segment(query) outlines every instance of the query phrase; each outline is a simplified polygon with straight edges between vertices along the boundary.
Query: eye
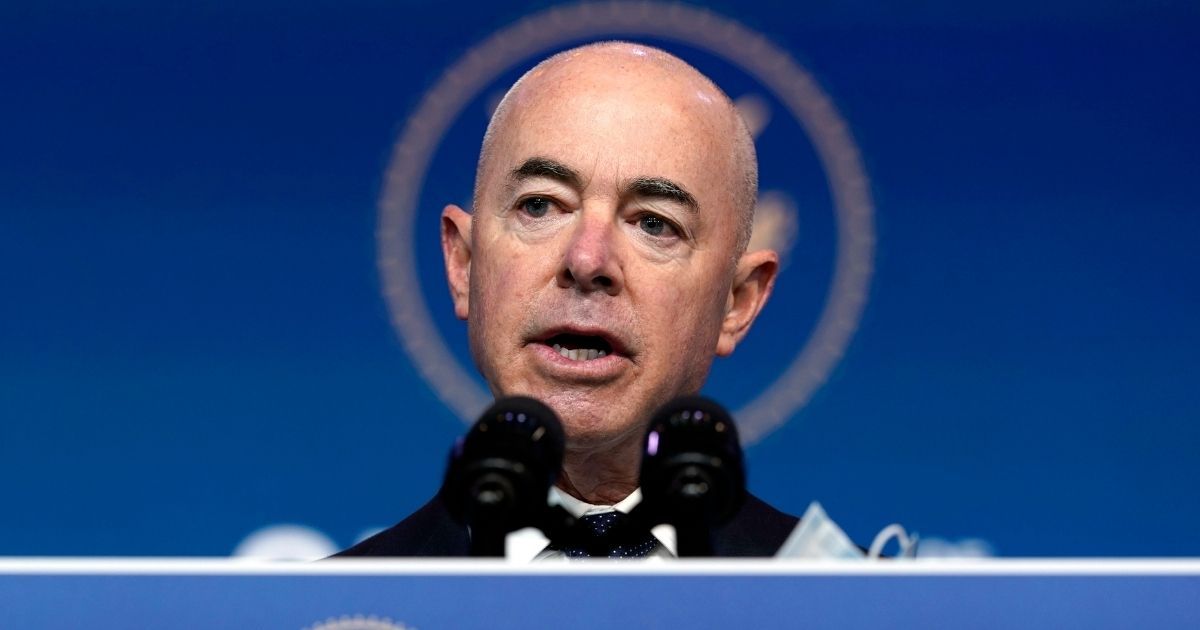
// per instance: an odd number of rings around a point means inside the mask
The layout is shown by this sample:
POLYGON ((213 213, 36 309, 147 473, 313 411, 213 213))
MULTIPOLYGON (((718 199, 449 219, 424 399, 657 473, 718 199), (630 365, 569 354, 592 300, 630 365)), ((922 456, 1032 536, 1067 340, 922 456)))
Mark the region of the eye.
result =
POLYGON ((647 234, 654 236, 671 236, 677 234, 677 230, 667 221, 661 217, 650 214, 640 216, 637 222, 638 226, 647 234))
POLYGON ((535 218, 540 218, 544 216, 549 212, 552 202, 548 199, 544 197, 530 197, 520 202, 519 207, 529 216, 535 218))

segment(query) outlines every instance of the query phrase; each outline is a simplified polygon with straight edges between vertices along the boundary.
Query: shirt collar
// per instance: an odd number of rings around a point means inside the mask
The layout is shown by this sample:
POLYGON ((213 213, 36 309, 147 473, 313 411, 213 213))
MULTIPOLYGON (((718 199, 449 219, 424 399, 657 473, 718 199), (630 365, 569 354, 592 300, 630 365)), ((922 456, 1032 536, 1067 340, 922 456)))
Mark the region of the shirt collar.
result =
POLYGON ((589 514, 617 511, 628 514, 642 499, 640 488, 636 489, 624 499, 613 505, 599 505, 591 504, 570 495, 556 487, 552 487, 549 494, 548 501, 549 505, 560 505, 576 518, 589 514))

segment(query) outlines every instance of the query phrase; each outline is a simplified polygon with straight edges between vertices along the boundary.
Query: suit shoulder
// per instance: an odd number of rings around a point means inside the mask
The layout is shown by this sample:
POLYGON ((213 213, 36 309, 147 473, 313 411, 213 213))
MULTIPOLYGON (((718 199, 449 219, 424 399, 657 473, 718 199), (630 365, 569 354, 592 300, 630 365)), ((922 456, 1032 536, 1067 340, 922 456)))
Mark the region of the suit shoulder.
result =
POLYGON ((736 516, 728 524, 714 532, 714 550, 717 556, 736 557, 769 557, 775 554, 798 524, 799 519, 775 508, 753 495, 748 494, 745 502, 736 516))
POLYGON ((443 557, 466 556, 469 548, 469 540, 466 528, 453 520, 442 502, 436 496, 418 510, 397 524, 337 554, 332 557, 443 557))

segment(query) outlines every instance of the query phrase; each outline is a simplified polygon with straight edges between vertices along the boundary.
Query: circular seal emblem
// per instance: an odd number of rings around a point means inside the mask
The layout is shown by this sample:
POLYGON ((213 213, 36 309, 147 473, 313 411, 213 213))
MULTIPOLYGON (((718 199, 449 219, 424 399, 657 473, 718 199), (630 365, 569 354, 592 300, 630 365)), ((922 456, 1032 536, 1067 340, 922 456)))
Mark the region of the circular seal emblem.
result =
MULTIPOLYGON (((392 324, 422 377, 446 405, 468 423, 490 403, 490 396, 453 355, 434 323, 421 290, 414 237, 418 203, 429 165, 447 132, 466 107, 498 77, 534 55, 568 44, 613 37, 651 37, 675 42, 709 53, 747 74, 767 89, 801 128, 811 144, 830 191, 835 238, 831 278, 819 312, 805 342, 778 375, 736 413, 743 441, 749 446, 784 423, 809 401, 839 361, 857 327, 866 302, 873 269, 874 236, 873 205, 859 151, 838 111, 810 74, 785 51, 741 24, 702 9, 682 5, 619 1, 554 7, 528 16, 497 32, 462 56, 423 97, 394 146, 381 195, 377 229, 378 263, 392 324)), ((779 196, 769 191, 761 195, 755 222, 757 242, 759 230, 785 233, 796 228, 779 196)), ((737 100, 752 130, 763 112, 760 100, 737 100)))

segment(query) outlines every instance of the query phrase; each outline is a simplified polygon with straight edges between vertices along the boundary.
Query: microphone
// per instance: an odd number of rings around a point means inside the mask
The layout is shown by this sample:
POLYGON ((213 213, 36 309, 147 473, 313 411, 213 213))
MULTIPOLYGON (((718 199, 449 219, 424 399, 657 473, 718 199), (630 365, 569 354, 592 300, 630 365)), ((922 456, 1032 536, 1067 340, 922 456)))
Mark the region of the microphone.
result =
POLYGON ((676 528, 679 556, 712 556, 711 531, 732 519, 741 508, 746 496, 743 456, 735 425, 729 413, 717 403, 705 397, 689 396, 671 401, 657 411, 649 425, 645 441, 640 475, 643 503, 636 509, 643 512, 640 516, 653 524, 668 523, 676 528))
POLYGON ((528 397, 510 397, 496 401, 452 448, 440 495, 454 520, 470 527, 470 552, 472 556, 503 557, 505 536, 511 531, 540 524, 547 508, 547 496, 561 469, 565 442, 563 429, 557 415, 543 403, 528 397))

